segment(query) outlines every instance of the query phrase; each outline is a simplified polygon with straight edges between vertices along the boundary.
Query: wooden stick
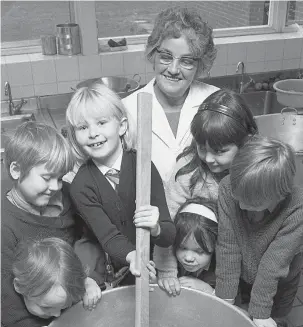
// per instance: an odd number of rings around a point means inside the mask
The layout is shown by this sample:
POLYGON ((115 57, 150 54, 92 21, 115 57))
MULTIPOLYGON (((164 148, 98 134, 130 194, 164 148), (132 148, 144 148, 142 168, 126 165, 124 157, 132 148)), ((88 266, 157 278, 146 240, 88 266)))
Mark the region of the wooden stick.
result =
MULTIPOLYGON (((136 206, 137 210, 141 205, 150 205, 151 183, 151 151, 152 129, 152 94, 142 92, 137 95, 137 158, 136 181, 136 206)), ((135 327, 149 327, 149 274, 146 265, 149 261, 150 249, 150 231, 142 228, 137 228, 136 233, 136 240, 137 268, 141 272, 141 276, 136 278, 136 302, 135 323, 135 327)))

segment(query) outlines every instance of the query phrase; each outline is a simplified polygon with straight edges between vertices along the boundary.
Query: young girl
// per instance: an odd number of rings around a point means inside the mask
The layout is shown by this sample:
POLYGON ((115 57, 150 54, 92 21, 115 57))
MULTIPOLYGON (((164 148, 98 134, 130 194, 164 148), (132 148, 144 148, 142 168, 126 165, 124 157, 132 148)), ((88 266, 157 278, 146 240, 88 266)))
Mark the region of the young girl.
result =
MULTIPOLYGON (((28 312, 21 297, 15 291, 13 286, 12 263, 14 259, 16 249, 21 242, 30 239, 39 239, 49 237, 58 237, 72 245, 80 236, 74 216, 74 210, 71 204, 67 183, 62 182, 62 177, 73 168, 74 162, 73 156, 69 145, 60 133, 50 126, 36 122, 26 122, 19 126, 11 137, 5 149, 5 163, 13 183, 12 189, 2 194, 1 211, 1 284, 2 324, 6 326, 41 327, 42 323, 39 319, 28 312)), ((89 278, 88 281, 98 288, 97 283, 89 278)))
POLYGON ((85 303, 91 302, 90 304, 93 308, 101 298, 101 292, 100 288, 93 288, 86 285, 87 274, 80 260, 70 245, 61 239, 57 238, 47 238, 40 240, 33 240, 25 242, 17 248, 15 259, 13 263, 14 285, 15 291, 22 296, 27 309, 31 314, 44 319, 60 316, 62 310, 67 308, 83 299, 85 303))
POLYGON ((291 147, 277 140, 260 137, 254 137, 239 150, 235 157, 230 170, 230 176, 225 177, 220 184, 218 202, 218 241, 216 249, 217 266, 216 271, 216 295, 224 299, 229 299, 232 303, 237 294, 239 284, 243 295, 250 298, 248 312, 253 318, 254 323, 259 327, 283 327, 288 326, 285 318, 290 311, 297 291, 300 278, 303 260, 302 250, 303 236, 303 191, 293 184, 296 169, 294 155, 291 147))
MULTIPOLYGON (((227 90, 222 89, 211 94, 200 106, 191 124, 191 132, 193 136, 193 140, 190 146, 184 150, 184 152, 178 156, 176 167, 166 190, 166 195, 171 217, 174 219, 176 213, 181 204, 192 198, 197 196, 201 196, 217 201, 218 187, 221 178, 228 174, 231 163, 234 156, 238 150, 249 137, 257 132, 257 126, 249 109, 242 98, 237 93, 227 90)), ((180 284, 177 278, 177 262, 171 248, 167 249, 162 249, 155 246, 154 259, 155 263, 158 269, 158 278, 159 286, 165 289, 172 294, 175 295, 180 292, 180 284)))
POLYGON ((208 199, 202 198, 197 198, 189 200, 179 208, 175 218, 176 232, 176 238, 173 246, 173 250, 178 262, 178 277, 181 286, 187 287, 203 291, 213 295, 215 284, 215 245, 217 237, 217 229, 216 204, 208 199))
MULTIPOLYGON (((147 228, 151 231, 151 242, 161 247, 167 247, 173 243, 175 236, 175 228, 168 211, 162 181, 156 169, 152 163, 151 182, 151 206, 143 206, 136 211, 135 205, 136 189, 136 154, 132 149, 133 144, 132 135, 132 124, 120 99, 116 94, 104 85, 100 84, 94 84, 88 87, 81 88, 75 92, 67 109, 67 122, 69 139, 76 154, 84 163, 78 171, 71 185, 71 197, 79 213, 89 229, 93 232, 101 246, 107 255, 115 272, 124 266, 129 265, 131 274, 138 276, 139 272, 135 268, 136 250, 135 252, 136 227, 147 228)), ((134 278, 129 278, 126 283, 134 283, 134 278)))

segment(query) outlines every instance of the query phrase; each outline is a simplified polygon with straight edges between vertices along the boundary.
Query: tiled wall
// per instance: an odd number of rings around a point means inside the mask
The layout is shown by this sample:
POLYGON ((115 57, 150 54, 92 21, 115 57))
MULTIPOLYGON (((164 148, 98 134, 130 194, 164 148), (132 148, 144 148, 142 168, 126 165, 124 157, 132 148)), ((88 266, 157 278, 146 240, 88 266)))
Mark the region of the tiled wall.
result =
MULTIPOLYGON (((38 95, 51 95, 71 92, 71 87, 75 87, 79 82, 91 78, 106 76, 124 76, 132 78, 134 74, 139 74, 141 78, 141 84, 147 83, 153 76, 153 70, 151 64, 145 61, 143 45, 131 45, 127 51, 111 53, 102 53, 98 55, 88 56, 77 55, 72 57, 62 56, 45 56, 37 54, 20 55, 1 57, 1 89, 6 81, 10 82, 14 98, 27 97, 38 95)), ((216 39, 218 54, 211 72, 212 77, 236 74, 236 66, 239 61, 244 61, 247 73, 253 73, 303 68, 303 44, 302 29, 297 34, 277 34, 274 40, 272 35, 239 37, 216 39)), ((1 98, 6 99, 2 88, 1 98)))

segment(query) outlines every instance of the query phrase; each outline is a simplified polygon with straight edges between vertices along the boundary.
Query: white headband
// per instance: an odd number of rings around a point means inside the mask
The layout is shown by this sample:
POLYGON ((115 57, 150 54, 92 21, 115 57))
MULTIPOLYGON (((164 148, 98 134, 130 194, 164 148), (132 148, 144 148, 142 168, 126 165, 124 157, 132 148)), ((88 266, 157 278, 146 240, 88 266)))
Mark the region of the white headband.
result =
POLYGON ((194 203, 190 203, 181 210, 180 213, 186 212, 191 213, 197 214, 205 217, 217 223, 217 219, 213 211, 201 204, 194 203))

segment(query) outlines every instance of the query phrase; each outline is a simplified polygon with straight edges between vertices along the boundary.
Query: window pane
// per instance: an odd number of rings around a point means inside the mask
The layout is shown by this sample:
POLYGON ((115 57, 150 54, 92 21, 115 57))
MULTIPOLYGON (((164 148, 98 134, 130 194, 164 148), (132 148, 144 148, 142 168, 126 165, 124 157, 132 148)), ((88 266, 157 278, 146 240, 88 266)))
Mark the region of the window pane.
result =
POLYGON ((70 18, 69 1, 1 1, 1 41, 4 42, 18 41, 39 39, 42 34, 56 34, 56 24, 70 22, 70 18))
POLYGON ((288 1, 288 10, 287 14, 286 25, 292 25, 290 24, 296 23, 303 24, 303 2, 301 1, 288 1))
POLYGON ((96 1, 96 15, 98 30, 98 37, 103 37, 118 36, 147 34, 151 31, 152 25, 157 14, 162 10, 169 7, 179 5, 195 8, 210 25, 214 28, 223 28, 247 26, 267 25, 268 21, 268 15, 269 1, 177 1, 96 1))

